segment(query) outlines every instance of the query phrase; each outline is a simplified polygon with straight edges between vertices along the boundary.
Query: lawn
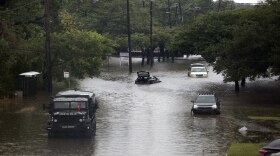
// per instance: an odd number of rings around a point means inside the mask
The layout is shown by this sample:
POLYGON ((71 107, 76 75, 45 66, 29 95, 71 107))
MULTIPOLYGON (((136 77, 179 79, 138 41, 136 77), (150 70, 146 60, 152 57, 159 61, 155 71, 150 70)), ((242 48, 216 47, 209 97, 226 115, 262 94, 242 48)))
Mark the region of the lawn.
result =
POLYGON ((232 143, 231 146, 228 151, 227 156, 254 156, 258 155, 259 148, 260 149, 263 145, 264 144, 259 144, 243 143, 232 143))
POLYGON ((280 121, 280 117, 276 117, 266 116, 250 116, 247 118, 254 120, 267 120, 276 121, 280 121))

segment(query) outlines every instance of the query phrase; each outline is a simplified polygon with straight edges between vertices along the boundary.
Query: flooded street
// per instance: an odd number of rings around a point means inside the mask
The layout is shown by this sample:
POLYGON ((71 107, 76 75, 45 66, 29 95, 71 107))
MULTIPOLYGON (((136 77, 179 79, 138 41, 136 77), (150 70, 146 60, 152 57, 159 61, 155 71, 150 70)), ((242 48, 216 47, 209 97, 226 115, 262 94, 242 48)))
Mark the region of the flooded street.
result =
POLYGON ((101 75, 97 78, 87 78, 79 82, 79 88, 83 90, 93 91, 98 98, 99 108, 96 115, 97 119, 97 130, 96 135, 93 139, 77 138, 62 138, 48 139, 46 130, 45 130, 48 114, 42 110, 42 103, 48 103, 49 98, 45 95, 39 95, 30 99, 27 103, 31 106, 35 108, 35 111, 27 112, 5 113, 0 113, 0 155, 73 155, 118 156, 133 156, 154 155, 169 156, 173 155, 202 156, 215 156, 226 155, 226 152, 231 143, 239 134, 237 130, 241 127, 250 123, 247 118, 248 115, 263 115, 280 116, 280 82, 273 79, 263 79, 253 82, 248 82, 245 88, 240 88, 238 95, 234 90, 234 83, 229 83, 225 84, 221 75, 213 73, 212 68, 208 67, 210 71, 208 78, 191 78, 187 76, 187 66, 193 61, 187 60, 177 60, 173 63, 169 62, 161 63, 155 62, 153 69, 146 65, 141 69, 139 60, 134 60, 133 74, 128 74, 128 67, 116 65, 105 66, 101 75), (193 116, 191 113, 192 101, 196 94, 206 92, 216 93, 221 100, 221 115, 199 115, 193 116), (137 85, 133 83, 137 76, 135 71, 144 70, 150 71, 151 75, 158 77, 163 82, 150 85, 137 85))

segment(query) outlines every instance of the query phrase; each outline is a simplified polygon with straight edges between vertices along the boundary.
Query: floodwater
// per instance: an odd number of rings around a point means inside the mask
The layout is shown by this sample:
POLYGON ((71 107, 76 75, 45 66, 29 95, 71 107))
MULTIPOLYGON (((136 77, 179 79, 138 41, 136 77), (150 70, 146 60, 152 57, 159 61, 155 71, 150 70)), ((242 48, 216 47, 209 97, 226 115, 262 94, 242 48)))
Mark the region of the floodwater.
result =
MULTIPOLYGON (((276 116, 280 116, 280 82, 273 79, 260 79, 254 82, 248 82, 245 88, 242 88, 238 94, 234 91, 234 83, 224 83, 221 75, 214 74, 210 66, 208 67, 210 71, 208 78, 189 78, 186 71, 187 65, 193 62, 189 60, 176 60, 174 64, 170 62, 160 63, 155 62, 153 69, 146 65, 143 69, 140 66, 140 60, 134 60, 133 73, 128 75, 128 66, 119 66, 117 60, 112 60, 109 66, 105 65, 102 74, 97 78, 88 78, 80 81, 78 88, 95 92, 99 103, 99 108, 96 115, 97 119, 97 130, 96 135, 93 139, 89 139, 73 137, 48 139, 45 128, 48 114, 40 109, 43 103, 48 103, 48 96, 40 94, 37 96, 29 98, 25 103, 28 107, 32 107, 31 111, 21 111, 14 113, 0 113, 0 155, 72 155, 117 156, 133 156, 154 155, 169 156, 173 155, 196 156, 216 156, 225 155, 232 141, 239 136, 238 129, 241 127, 252 124, 250 120, 247 119, 248 115, 259 116, 263 116, 267 115, 276 116), (202 92, 209 92, 216 93, 221 100, 221 115, 199 115, 193 116, 190 111, 192 105, 191 101, 196 94, 202 92), (151 75, 157 76, 162 82, 157 84, 147 85, 136 85, 134 82, 137 70, 146 70, 150 71, 151 75)), ((261 128, 268 128, 259 126, 261 128)))

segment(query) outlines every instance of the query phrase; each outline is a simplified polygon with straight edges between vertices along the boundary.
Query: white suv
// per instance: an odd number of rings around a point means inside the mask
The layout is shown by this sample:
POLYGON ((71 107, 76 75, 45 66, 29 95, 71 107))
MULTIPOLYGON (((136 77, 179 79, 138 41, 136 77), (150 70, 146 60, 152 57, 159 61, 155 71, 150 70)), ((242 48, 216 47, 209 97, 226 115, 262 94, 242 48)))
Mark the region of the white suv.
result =
POLYGON ((188 76, 191 77, 203 77, 207 78, 208 76, 208 71, 204 64, 198 63, 193 63, 195 64, 191 64, 190 68, 188 70, 188 76))

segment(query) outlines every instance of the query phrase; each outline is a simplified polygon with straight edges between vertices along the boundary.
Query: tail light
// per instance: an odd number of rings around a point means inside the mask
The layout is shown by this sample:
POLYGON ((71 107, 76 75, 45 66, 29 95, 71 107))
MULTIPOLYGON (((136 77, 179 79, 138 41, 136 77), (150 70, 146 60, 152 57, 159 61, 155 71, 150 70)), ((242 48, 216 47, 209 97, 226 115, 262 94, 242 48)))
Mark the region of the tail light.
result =
POLYGON ((258 151, 260 152, 259 153, 263 155, 269 154, 267 153, 269 152, 263 149, 258 151))

